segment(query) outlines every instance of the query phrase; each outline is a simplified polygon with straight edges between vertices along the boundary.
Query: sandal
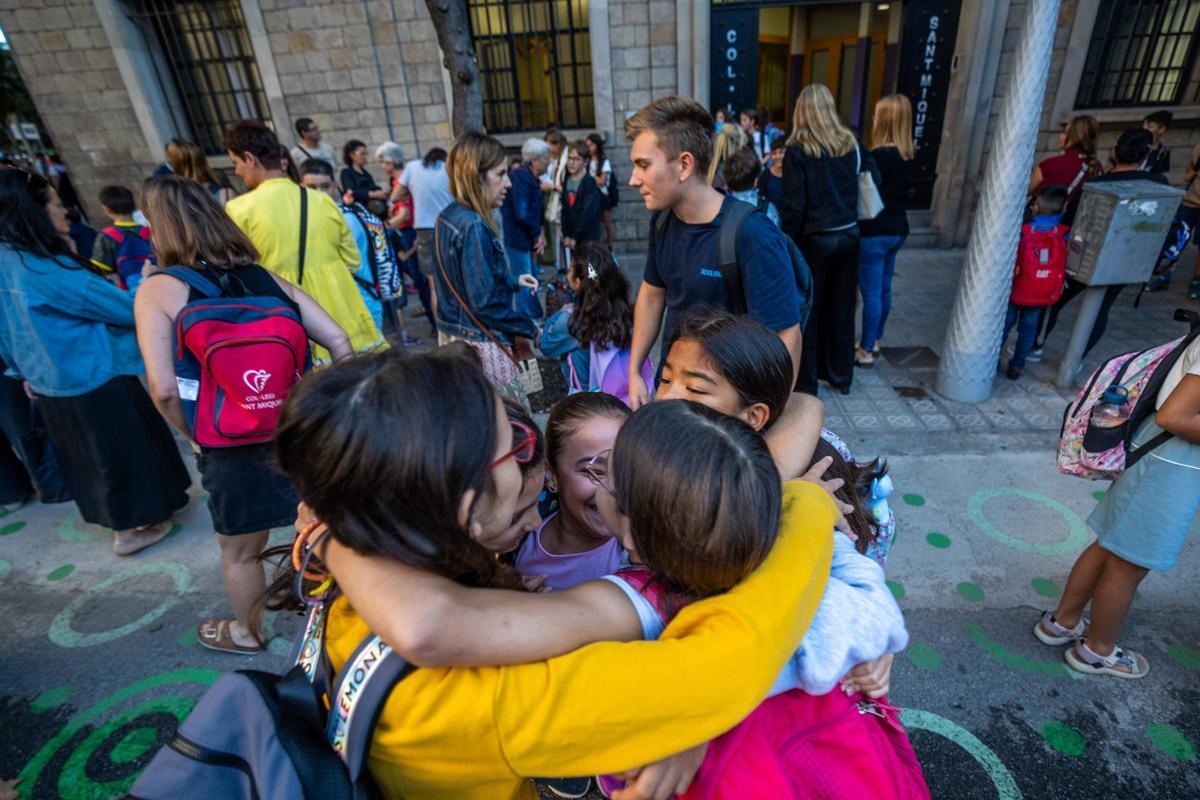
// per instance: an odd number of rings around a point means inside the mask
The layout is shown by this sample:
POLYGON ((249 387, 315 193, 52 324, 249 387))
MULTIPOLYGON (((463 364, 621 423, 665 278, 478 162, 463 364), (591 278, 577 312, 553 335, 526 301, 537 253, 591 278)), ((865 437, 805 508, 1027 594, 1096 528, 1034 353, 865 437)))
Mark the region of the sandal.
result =
POLYGON ((1085 641, 1080 640, 1072 647, 1065 651, 1064 657, 1067 663, 1072 669, 1085 674, 1108 675, 1124 679, 1140 679, 1148 674, 1150 667, 1148 662, 1142 655, 1131 650, 1126 650, 1117 646, 1109 656, 1101 656, 1088 648, 1085 641))
POLYGON ((115 555, 123 557, 131 555, 157 543, 166 537, 172 528, 169 520, 157 524, 126 531, 121 534, 114 533, 112 548, 115 555))
POLYGON ((874 356, 869 352, 860 347, 856 349, 854 360, 855 366, 862 368, 873 368, 874 364, 874 356))
POLYGON ((1082 618, 1073 628, 1066 628, 1058 623, 1051 611, 1044 611, 1039 621, 1035 626, 1033 632, 1036 638, 1043 643, 1052 646, 1059 646, 1077 641, 1086 637, 1088 621, 1082 618))
POLYGON ((212 650, 234 654, 245 655, 252 655, 260 653, 266 649, 264 644, 260 643, 252 647, 247 647, 237 644, 233 639, 230 627, 232 620, 214 618, 201 621, 197 629, 197 639, 202 646, 212 650))

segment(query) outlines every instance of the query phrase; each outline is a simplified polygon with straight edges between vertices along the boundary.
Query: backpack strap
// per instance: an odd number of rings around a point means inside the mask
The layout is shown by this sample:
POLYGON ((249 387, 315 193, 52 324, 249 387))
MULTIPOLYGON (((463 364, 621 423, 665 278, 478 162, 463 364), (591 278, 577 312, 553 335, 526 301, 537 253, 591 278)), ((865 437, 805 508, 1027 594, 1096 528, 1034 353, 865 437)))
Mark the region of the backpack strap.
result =
POLYGON ((385 702, 398 682, 415 670, 415 666, 406 661, 377 635, 368 634, 344 663, 330 699, 330 712, 327 735, 331 745, 345 762, 352 781, 357 780, 362 771, 371 745, 372 733, 385 702))
POLYGON ((307 190, 302 186, 299 187, 301 195, 300 206, 299 244, 298 255, 298 277, 297 284, 302 287, 304 272, 307 236, 307 190))
POLYGON ((737 243, 743 223, 756 210, 754 205, 734 199, 719 226, 717 241, 718 267, 734 314, 746 314, 748 307, 737 254, 737 243))
POLYGON ((175 266, 156 270, 150 277, 158 275, 168 275, 177 279, 206 297, 221 297, 223 293, 222 289, 196 270, 185 266, 175 266))
POLYGON ((102 229, 102 233, 103 233, 113 239, 118 245, 124 243, 124 236, 116 226, 109 226, 102 229))

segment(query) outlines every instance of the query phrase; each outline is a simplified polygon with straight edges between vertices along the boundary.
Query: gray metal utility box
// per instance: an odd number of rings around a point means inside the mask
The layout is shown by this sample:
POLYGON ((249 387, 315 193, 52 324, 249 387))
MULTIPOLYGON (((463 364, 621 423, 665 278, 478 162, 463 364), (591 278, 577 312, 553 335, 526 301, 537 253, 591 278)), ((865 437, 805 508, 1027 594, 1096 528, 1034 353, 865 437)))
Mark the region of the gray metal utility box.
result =
POLYGON ((1177 188, 1144 180, 1132 180, 1107 183, 1085 183, 1069 239, 1067 275, 1091 286, 1142 283, 1150 277, 1184 192, 1177 188))

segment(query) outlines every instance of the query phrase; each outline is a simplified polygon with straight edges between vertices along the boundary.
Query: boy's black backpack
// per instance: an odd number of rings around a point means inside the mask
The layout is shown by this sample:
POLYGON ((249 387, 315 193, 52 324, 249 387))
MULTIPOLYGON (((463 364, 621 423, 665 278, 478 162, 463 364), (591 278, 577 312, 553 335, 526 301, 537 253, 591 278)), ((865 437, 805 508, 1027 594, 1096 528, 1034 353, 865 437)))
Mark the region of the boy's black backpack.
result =
MULTIPOLYGON (((748 217, 758 210, 753 204, 731 198, 729 206, 722 218, 718 232, 718 266, 730 305, 729 312, 743 316, 748 310, 742 271, 737 252, 737 243, 742 226, 748 217)), ((813 291, 811 273, 806 261, 791 237, 780 232, 786 244, 800 299, 800 327, 804 329, 811 307, 813 291)), ((657 240, 664 231, 671 212, 659 211, 652 214, 652 226, 657 240)))
POLYGON ((394 686, 414 668, 372 633, 363 641, 347 661, 329 697, 328 712, 321 696, 331 671, 323 649, 324 607, 311 611, 295 666, 283 676, 248 669, 222 675, 200 700, 171 740, 156 754, 130 791, 130 800, 300 800, 373 800, 381 796, 364 768, 377 717, 394 686))

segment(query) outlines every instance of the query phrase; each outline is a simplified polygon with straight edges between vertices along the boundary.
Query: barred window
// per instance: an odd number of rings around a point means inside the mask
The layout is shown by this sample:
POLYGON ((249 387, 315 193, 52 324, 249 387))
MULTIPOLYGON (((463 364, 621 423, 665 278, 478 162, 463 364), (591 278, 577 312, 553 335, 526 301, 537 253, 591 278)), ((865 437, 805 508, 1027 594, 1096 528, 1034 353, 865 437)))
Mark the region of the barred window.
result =
POLYGON ((1200 22, 1200 0, 1102 0, 1099 7, 1076 101, 1076 108, 1089 108, 1170 105, 1180 103, 1194 63, 1200 22))
POLYGON ((176 127, 191 137, 210 155, 224 153, 222 142, 225 130, 235 122, 244 119, 267 121, 267 103, 239 0, 132 0, 133 16, 149 44, 157 42, 161 58, 154 58, 156 78, 174 113, 176 104, 182 111, 183 120, 175 119, 176 127))
POLYGON ((485 127, 492 133, 538 130, 554 125, 561 127, 593 127, 594 113, 587 0, 469 0, 471 30, 480 69, 485 127))

